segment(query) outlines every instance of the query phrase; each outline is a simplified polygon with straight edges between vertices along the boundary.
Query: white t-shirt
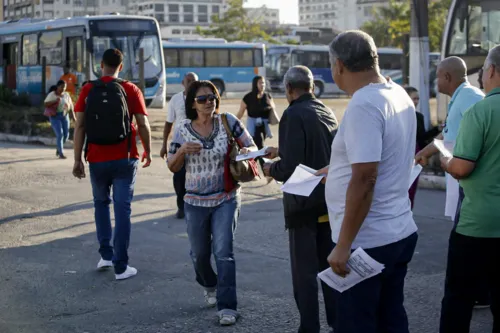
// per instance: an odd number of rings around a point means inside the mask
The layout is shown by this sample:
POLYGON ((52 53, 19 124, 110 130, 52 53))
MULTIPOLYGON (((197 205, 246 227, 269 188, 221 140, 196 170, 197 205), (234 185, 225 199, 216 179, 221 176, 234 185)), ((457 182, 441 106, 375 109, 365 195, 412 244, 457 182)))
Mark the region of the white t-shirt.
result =
POLYGON ((179 122, 187 118, 185 108, 185 99, 184 92, 180 92, 180 93, 175 94, 171 99, 168 104, 167 119, 166 121, 170 123, 179 122))
POLYGON ((411 210, 408 192, 411 172, 414 162, 416 139, 416 120, 415 109, 411 100, 403 88, 392 82, 382 84, 370 84, 357 91, 349 103, 332 146, 330 166, 325 190, 332 232, 332 239, 336 244, 338 241, 345 210, 347 188, 352 175, 351 164, 378 162, 378 174, 370 210, 359 232, 352 245, 353 250, 358 247, 371 248, 387 245, 402 240, 417 231, 411 210))

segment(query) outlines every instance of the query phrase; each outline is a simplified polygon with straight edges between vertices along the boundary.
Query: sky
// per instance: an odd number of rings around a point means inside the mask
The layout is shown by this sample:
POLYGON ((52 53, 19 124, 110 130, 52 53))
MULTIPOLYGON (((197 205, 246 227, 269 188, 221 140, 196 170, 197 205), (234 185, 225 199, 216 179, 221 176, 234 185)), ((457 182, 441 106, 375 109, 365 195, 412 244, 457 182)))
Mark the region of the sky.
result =
POLYGON ((281 23, 289 23, 298 24, 299 19, 298 18, 298 0, 249 0, 245 3, 245 7, 260 7, 265 5, 270 8, 276 8, 280 9, 280 19, 281 23))

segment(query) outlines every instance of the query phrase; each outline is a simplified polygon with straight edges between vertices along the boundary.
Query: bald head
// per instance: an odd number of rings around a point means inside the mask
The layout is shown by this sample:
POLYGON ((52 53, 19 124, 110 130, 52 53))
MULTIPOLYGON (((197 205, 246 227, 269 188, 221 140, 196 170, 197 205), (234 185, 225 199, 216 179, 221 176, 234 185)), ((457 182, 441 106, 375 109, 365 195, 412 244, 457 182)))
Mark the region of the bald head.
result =
POLYGON ((463 59, 453 56, 445 59, 439 64, 438 68, 450 74, 451 78, 455 80, 464 80, 467 76, 467 68, 466 64, 463 59))
POLYGON ((437 78, 437 83, 438 91, 449 96, 452 96, 461 84, 467 81, 467 68, 465 63, 462 59, 458 57, 453 56, 445 59, 439 64, 437 70, 436 74, 437 78))
POLYGON ((185 89, 185 93, 186 93, 191 83, 198 81, 198 77, 196 73, 192 72, 189 72, 185 74, 182 83, 185 89))

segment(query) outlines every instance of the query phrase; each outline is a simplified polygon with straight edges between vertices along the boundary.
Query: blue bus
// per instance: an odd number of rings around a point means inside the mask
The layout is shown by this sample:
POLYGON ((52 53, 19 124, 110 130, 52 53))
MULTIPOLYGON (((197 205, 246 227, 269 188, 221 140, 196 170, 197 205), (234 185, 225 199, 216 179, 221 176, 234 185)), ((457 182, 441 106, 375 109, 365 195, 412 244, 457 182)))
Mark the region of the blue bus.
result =
POLYGON ((163 41, 163 50, 165 58, 167 85, 167 95, 172 95, 183 90, 182 81, 185 74, 189 72, 195 72, 201 80, 211 80, 218 89, 221 95, 225 92, 245 92, 251 90, 252 79, 257 75, 265 76, 264 60, 265 54, 265 44, 240 42, 228 42, 224 40, 213 39, 201 40, 194 40, 163 41))
POLYGON ((107 48, 118 48, 124 53, 124 66, 121 77, 135 83, 139 82, 139 50, 144 49, 145 71, 145 99, 147 107, 164 108, 166 101, 165 67, 158 23, 154 18, 138 16, 124 16, 117 14, 111 15, 78 17, 62 19, 24 19, 0 23, 0 83, 19 93, 29 93, 33 103, 40 103, 43 97, 41 91, 46 91, 61 78, 65 66, 69 66, 78 79, 79 84, 89 80, 94 80, 101 76, 101 56, 107 48), (42 89, 42 57, 46 57, 46 88, 42 89))
MULTIPOLYGON (((272 91, 284 92, 283 80, 283 76, 289 68, 298 65, 304 65, 311 69, 314 76, 315 84, 315 89, 314 93, 318 97, 325 93, 330 94, 337 94, 342 93, 333 80, 330 67, 329 58, 329 47, 325 45, 310 45, 286 46, 274 45, 267 48, 265 64, 268 83, 272 91)), ((401 84, 402 80, 403 53, 401 49, 393 48, 378 48, 379 64, 381 71, 384 76, 390 76, 394 82, 401 84)), ((434 60, 439 59, 439 53, 433 53, 430 58, 434 60)), ((431 77, 432 77, 432 67, 435 73, 435 66, 431 67, 431 77)), ((431 64, 436 63, 431 60, 431 64)))

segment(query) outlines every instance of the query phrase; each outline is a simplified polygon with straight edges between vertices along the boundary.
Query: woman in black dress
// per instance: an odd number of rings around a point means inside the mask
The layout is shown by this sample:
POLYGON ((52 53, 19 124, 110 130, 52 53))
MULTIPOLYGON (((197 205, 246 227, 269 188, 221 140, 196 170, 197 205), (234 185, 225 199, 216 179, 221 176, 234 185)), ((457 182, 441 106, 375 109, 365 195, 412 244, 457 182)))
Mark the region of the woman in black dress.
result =
POLYGON ((263 148, 265 139, 273 137, 270 127, 269 120, 272 111, 274 113, 275 105, 271 95, 265 92, 266 85, 264 76, 257 76, 253 79, 252 86, 252 91, 246 95, 241 102, 240 110, 237 115, 238 120, 242 118, 247 111, 248 115, 247 124, 247 129, 259 150, 263 148))

